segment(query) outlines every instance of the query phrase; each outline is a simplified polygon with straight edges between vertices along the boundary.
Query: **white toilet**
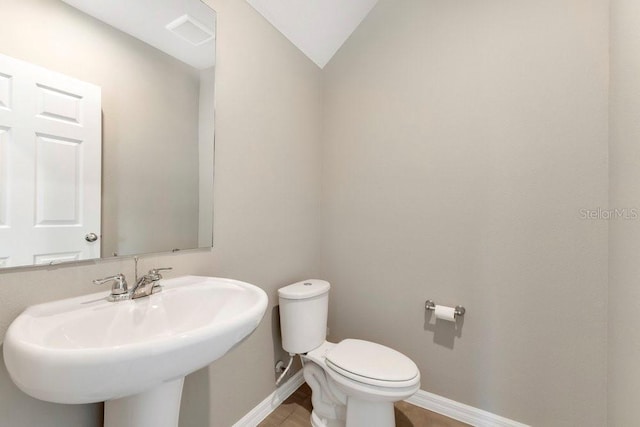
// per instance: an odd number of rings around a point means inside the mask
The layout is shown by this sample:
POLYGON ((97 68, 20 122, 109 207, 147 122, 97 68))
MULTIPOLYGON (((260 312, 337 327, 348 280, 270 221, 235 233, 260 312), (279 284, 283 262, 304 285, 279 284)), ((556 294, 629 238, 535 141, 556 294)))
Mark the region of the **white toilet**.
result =
POLYGON ((321 280, 305 280, 279 289, 280 316, 283 348, 291 354, 300 354, 303 364, 303 374, 312 391, 313 410, 311 420, 313 427, 395 427, 394 402, 408 398, 420 388, 420 373, 414 362, 403 354, 385 346, 363 340, 347 339, 335 344, 326 341, 329 283, 321 280))

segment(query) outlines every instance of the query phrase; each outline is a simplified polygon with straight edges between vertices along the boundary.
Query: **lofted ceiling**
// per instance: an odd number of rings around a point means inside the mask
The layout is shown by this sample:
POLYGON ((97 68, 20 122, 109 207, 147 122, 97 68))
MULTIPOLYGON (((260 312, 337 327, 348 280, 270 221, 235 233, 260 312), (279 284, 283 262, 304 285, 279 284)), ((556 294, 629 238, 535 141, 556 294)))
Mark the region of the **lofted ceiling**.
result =
POLYGON ((133 36, 198 69, 205 69, 213 66, 215 62, 215 24, 216 13, 203 2, 196 0, 142 0, 138 1, 124 0, 62 0, 66 3, 120 30, 133 36))
MULTIPOLYGON (((213 65, 215 54, 215 42, 211 39, 206 39, 208 33, 215 33, 215 13, 200 0, 144 0, 131 2, 130 0, 63 0, 63 1, 156 47, 199 69, 207 68, 213 65), (179 28, 181 32, 176 31, 172 34, 169 27, 187 17, 194 20, 179 28), (198 40, 206 40, 202 44, 184 43, 190 37, 194 37, 198 40), (204 28, 205 34, 198 30, 204 28)), ((317 65, 321 68, 325 66, 376 4, 378 0, 247 0, 248 3, 317 65)))
POLYGON ((322 69, 358 26, 379 0, 246 0, 252 6, 297 47, 322 69))

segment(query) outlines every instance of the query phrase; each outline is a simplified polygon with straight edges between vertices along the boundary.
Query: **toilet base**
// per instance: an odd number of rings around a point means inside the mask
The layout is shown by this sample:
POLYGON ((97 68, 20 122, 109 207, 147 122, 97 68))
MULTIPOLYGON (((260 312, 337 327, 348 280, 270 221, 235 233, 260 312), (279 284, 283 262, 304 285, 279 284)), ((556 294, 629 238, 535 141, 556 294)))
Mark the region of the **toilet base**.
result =
POLYGON ((313 410, 310 418, 312 427, 345 427, 345 423, 344 420, 330 420, 322 418, 313 410))
POLYGON ((391 402, 370 402, 354 399, 349 399, 349 403, 347 406, 347 415, 346 420, 324 419, 318 415, 314 410, 310 418, 312 427, 396 427, 395 421, 394 404, 391 402))
POLYGON ((374 402, 357 399, 349 396, 347 404, 346 427, 395 427, 394 402, 374 402))

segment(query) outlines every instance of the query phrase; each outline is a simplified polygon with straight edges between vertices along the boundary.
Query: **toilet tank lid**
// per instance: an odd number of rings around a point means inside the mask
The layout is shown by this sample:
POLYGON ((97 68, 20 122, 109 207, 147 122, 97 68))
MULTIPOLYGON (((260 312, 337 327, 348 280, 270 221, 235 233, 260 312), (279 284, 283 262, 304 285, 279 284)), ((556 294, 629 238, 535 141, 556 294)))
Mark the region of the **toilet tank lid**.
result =
POLYGON ((303 299, 310 298, 327 293, 330 289, 330 285, 327 281, 315 279, 309 279, 286 286, 278 290, 278 294, 280 298, 297 300, 298 299, 303 299))

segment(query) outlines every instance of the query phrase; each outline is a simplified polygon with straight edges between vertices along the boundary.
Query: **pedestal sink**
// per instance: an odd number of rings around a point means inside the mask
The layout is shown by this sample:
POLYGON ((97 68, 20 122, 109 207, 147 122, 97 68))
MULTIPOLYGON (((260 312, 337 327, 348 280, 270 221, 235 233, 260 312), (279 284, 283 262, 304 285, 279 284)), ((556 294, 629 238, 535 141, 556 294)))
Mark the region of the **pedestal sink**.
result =
POLYGON ((183 377, 217 360, 255 330, 264 315, 267 305, 267 296, 261 289, 247 283, 228 279, 193 276, 162 280, 163 291, 145 298, 108 303, 105 292, 28 307, 11 325, 4 339, 4 360, 11 378, 22 391, 36 398, 56 403, 77 404, 105 401, 105 427, 177 427, 183 377))

